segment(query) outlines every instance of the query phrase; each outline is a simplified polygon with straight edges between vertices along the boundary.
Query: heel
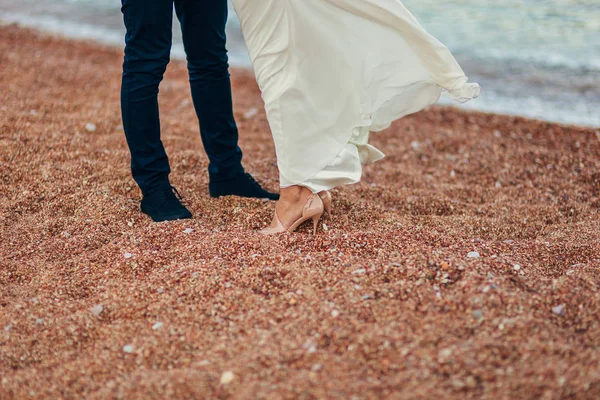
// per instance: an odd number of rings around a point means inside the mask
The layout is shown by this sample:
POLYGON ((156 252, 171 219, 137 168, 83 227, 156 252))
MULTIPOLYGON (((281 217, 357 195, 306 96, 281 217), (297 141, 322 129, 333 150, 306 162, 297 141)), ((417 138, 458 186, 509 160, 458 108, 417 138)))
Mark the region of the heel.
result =
POLYGON ((323 191, 318 193, 319 196, 323 204, 324 209, 328 216, 331 221, 332 219, 332 197, 329 191, 323 191))
POLYGON ((328 216, 331 221, 332 219, 332 208, 330 203, 324 203, 324 209, 328 216))
POLYGON ((323 214, 319 214, 312 217, 313 225, 313 235, 316 235, 317 227, 318 227, 318 223, 322 215, 323 214))

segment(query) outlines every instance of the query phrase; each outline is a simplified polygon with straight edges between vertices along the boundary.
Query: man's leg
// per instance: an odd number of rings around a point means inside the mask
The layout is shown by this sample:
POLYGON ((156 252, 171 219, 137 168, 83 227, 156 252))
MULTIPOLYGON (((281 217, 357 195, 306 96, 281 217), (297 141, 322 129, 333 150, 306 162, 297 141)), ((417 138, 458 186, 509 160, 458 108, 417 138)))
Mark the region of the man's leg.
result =
POLYGON ((176 13, 181 23, 184 44, 187 56, 190 82, 194 106, 199 119, 202 141, 210 162, 209 167, 209 175, 211 182, 230 180, 244 171, 241 164, 242 153, 238 145, 238 132, 232 109, 231 87, 226 42, 225 27, 228 13, 227 0, 175 0, 176 13))
POLYGON ((182 27, 183 39, 187 57, 193 101, 200 122, 201 136, 209 161, 209 192, 212 197, 232 195, 261 198, 278 199, 279 195, 265 191, 249 174, 245 173, 241 163, 242 153, 238 145, 238 130, 233 116, 231 87, 227 54, 225 29, 228 13, 227 0, 175 0, 175 8, 182 27))
POLYGON ((160 137, 160 124, 158 102, 159 85, 169 62, 172 38, 173 0, 122 0, 122 10, 127 31, 121 95, 122 114, 124 130, 131 154, 131 167, 133 177, 142 190, 144 196, 158 190, 170 189, 169 178, 170 169, 167 156, 160 137))
POLYGON ((122 0, 122 10, 127 31, 121 95, 122 113, 124 130, 131 154, 131 165, 132 175, 142 191, 143 195, 141 210, 157 222, 176 219, 191 218, 191 214, 181 203, 177 191, 173 192, 169 182, 170 169, 167 156, 160 137, 160 124, 158 102, 159 85, 169 62, 172 38, 173 0, 122 0))

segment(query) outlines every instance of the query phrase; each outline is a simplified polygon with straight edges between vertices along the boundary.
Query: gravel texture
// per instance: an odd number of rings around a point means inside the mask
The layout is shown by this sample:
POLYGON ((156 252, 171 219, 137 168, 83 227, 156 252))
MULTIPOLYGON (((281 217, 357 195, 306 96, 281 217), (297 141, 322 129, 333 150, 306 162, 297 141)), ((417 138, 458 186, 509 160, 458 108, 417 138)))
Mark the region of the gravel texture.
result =
MULTIPOLYGON (((14 26, 0 27, 0 399, 24 398, 155 399, 176 398, 449 398, 600 399, 600 131, 517 118, 435 107, 404 119, 371 139, 389 157, 365 170, 363 183, 334 190, 334 218, 313 237, 305 227, 297 233, 265 238, 255 233, 270 221, 274 203, 236 198, 210 199, 207 193, 207 160, 201 146, 183 62, 172 62, 160 91, 163 137, 172 163, 172 179, 196 217, 192 220, 155 224, 138 212, 140 195, 128 171, 129 156, 121 126, 119 103, 121 50, 37 34, 14 26)), ((274 148, 256 84, 248 71, 233 71, 235 104, 246 168, 270 189, 278 187, 274 148)))

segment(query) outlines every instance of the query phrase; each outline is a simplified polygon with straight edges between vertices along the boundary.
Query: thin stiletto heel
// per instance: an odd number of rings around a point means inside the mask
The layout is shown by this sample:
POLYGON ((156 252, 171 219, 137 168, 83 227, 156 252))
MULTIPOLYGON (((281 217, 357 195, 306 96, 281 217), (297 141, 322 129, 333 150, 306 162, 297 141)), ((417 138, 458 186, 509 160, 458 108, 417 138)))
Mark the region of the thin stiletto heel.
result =
POLYGON ((322 215, 321 213, 320 215, 316 215, 312 217, 313 225, 313 235, 317 235, 316 234, 318 223, 322 215))
POLYGON ((330 220, 331 218, 332 220, 332 217, 331 204, 327 204, 326 206, 324 203, 324 208, 326 213, 328 214, 330 220))
POLYGON ((330 220, 332 220, 332 197, 329 191, 323 191, 318 193, 319 196, 322 202, 323 202, 324 210, 327 214, 330 220))

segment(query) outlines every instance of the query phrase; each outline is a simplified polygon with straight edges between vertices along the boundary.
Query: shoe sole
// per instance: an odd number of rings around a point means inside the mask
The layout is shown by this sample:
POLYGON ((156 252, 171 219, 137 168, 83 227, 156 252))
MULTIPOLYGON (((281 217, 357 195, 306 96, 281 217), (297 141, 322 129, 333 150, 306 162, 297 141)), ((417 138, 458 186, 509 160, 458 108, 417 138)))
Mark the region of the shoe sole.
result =
POLYGON ((147 216, 151 218, 153 222, 160 222, 171 221, 187 219, 191 219, 194 217, 191 213, 188 215, 170 216, 162 218, 155 218, 149 213, 142 209, 140 211, 147 216))
POLYGON ((226 194, 216 195, 210 194, 210 197, 213 198, 229 197, 230 196, 245 198, 253 199, 266 200, 275 201, 279 200, 279 197, 275 198, 263 197, 245 196, 236 194, 226 194))

